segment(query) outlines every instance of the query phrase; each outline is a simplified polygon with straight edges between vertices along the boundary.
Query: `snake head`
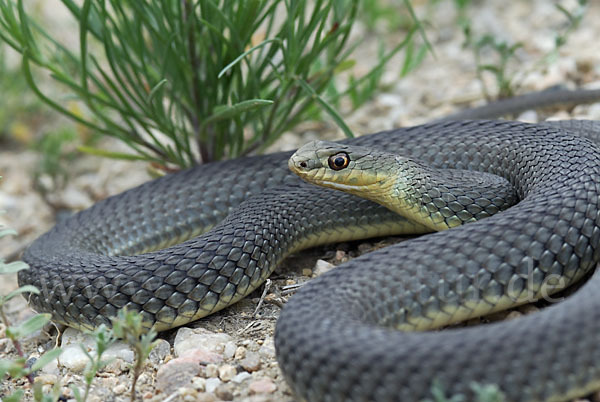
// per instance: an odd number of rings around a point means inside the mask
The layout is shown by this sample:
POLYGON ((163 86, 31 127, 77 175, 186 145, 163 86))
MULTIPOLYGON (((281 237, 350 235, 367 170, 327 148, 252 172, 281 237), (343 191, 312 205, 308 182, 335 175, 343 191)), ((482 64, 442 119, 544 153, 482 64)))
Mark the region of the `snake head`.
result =
POLYGON ((388 164, 394 162, 387 159, 395 159, 393 155, 358 146, 348 145, 325 141, 314 141, 301 146, 290 158, 288 162, 289 169, 306 181, 311 183, 352 193, 368 198, 368 194, 372 191, 381 191, 380 187, 393 180, 389 173, 388 164))

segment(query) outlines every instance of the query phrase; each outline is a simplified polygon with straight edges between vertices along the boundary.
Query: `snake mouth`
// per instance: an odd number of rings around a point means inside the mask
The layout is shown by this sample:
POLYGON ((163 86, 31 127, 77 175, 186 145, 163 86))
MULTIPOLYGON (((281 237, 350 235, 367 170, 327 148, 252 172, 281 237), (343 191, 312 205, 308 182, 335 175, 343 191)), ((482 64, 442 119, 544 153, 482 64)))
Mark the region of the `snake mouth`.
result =
POLYGON ((345 184, 333 181, 323 180, 314 180, 313 178, 313 182, 320 185, 331 188, 343 191, 352 192, 367 190, 370 186, 367 184, 354 185, 350 184, 345 184))

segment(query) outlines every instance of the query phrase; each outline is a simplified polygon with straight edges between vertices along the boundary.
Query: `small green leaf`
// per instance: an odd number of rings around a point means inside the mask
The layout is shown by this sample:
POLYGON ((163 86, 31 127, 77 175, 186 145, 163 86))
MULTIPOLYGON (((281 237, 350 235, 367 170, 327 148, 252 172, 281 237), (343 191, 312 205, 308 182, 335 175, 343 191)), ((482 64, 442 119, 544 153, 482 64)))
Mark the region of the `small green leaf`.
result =
POLYGON ((0 274, 4 275, 5 274, 12 274, 28 268, 30 267, 25 263, 21 261, 15 261, 8 264, 0 264, 0 274))
POLYGON ((4 301, 7 301, 18 295, 23 293, 27 293, 40 294, 40 293, 39 289, 32 285, 25 285, 9 293, 5 296, 3 297, 4 301))
POLYGON ((15 230, 8 228, 0 230, 0 237, 2 237, 10 235, 17 235, 17 233, 15 230))
POLYGON ((273 104, 273 101, 269 100, 261 99, 252 99, 243 101, 233 105, 220 105, 215 107, 213 111, 213 115, 206 119, 203 123, 204 125, 225 119, 228 119, 247 111, 260 107, 273 104))
POLYGON ((83 401, 83 397, 82 397, 80 389, 74 384, 70 384, 70 389, 73 391, 75 398, 76 401, 79 402, 83 401))
POLYGON ((356 60, 352 59, 348 59, 343 61, 336 66, 334 70, 334 73, 340 73, 344 71, 348 70, 352 68, 356 65, 356 60))
POLYGON ((20 402, 22 399, 24 395, 24 390, 20 390, 22 389, 18 390, 12 394, 8 396, 4 396, 2 400, 4 402, 20 402))
POLYGON ((225 73, 238 63, 245 57, 251 53, 270 43, 281 43, 281 39, 277 38, 273 38, 264 41, 257 45, 244 52, 230 63, 223 68, 218 74, 217 78, 221 78, 225 73))
POLYGON ((51 314, 37 314, 22 323, 16 327, 8 327, 6 330, 6 335, 12 339, 17 339, 30 334, 36 331, 41 329, 46 323, 50 321, 51 314))
POLYGON ((35 363, 31 366, 31 371, 34 372, 44 367, 53 360, 57 358, 62 352, 62 349, 58 348, 56 348, 48 351, 38 358, 35 363))
POLYGON ((6 374, 7 373, 9 372, 10 368, 14 363, 12 361, 4 359, 0 359, 0 380, 2 380, 6 374))
POLYGON ((147 102, 150 104, 153 100, 157 93, 168 81, 167 79, 163 79, 157 83, 151 90, 149 94, 147 102))
POLYGON ((88 146, 78 146, 77 149, 81 152, 97 156, 105 157, 113 159, 130 160, 130 161, 135 160, 142 160, 147 162, 148 158, 143 156, 112 151, 105 150, 88 146))

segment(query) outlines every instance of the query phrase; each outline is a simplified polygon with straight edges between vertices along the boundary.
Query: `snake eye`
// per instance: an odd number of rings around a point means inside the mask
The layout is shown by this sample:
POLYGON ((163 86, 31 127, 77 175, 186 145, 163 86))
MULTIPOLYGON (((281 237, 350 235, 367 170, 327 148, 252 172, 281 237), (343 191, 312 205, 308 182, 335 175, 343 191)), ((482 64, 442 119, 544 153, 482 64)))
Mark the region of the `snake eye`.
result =
POLYGON ((328 162, 330 168, 337 171, 343 169, 347 167, 350 161, 349 155, 343 152, 341 152, 336 154, 329 157, 328 162))

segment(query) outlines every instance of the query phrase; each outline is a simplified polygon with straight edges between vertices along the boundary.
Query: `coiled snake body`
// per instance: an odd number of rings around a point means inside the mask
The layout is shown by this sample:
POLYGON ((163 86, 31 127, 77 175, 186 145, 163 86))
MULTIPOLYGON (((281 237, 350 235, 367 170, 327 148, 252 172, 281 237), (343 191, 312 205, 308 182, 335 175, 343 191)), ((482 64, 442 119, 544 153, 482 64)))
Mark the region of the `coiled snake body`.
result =
MULTIPOLYGON (((460 394, 473 399, 471 383, 498 385, 509 401, 564 400, 600 387, 600 275, 595 275, 570 298, 533 315, 490 325, 420 333, 391 330, 388 326, 405 329, 434 327, 543 297, 572 284, 594 268, 600 257, 600 151, 592 142, 568 132, 595 137, 594 123, 576 122, 553 126, 491 121, 441 122, 362 137, 347 142, 410 156, 436 167, 478 170, 503 176, 515 187, 520 203, 484 220, 414 239, 359 257, 308 283, 287 303, 278 322, 275 341, 280 366, 295 392, 308 400, 338 400, 417 401, 430 397, 435 382, 449 395, 460 394)), ((19 284, 33 284, 42 290, 41 296, 31 295, 30 302, 36 309, 52 312, 55 320, 75 326, 94 327, 125 306, 136 309, 159 330, 189 322, 233 303, 257 287, 289 252, 315 244, 397 232, 402 219, 379 205, 348 194, 307 185, 287 170, 288 152, 206 165, 156 180, 101 202, 65 221, 37 240, 23 255, 32 269, 19 272, 19 284), (145 251, 171 244, 212 227, 207 233, 157 251, 145 251)))

